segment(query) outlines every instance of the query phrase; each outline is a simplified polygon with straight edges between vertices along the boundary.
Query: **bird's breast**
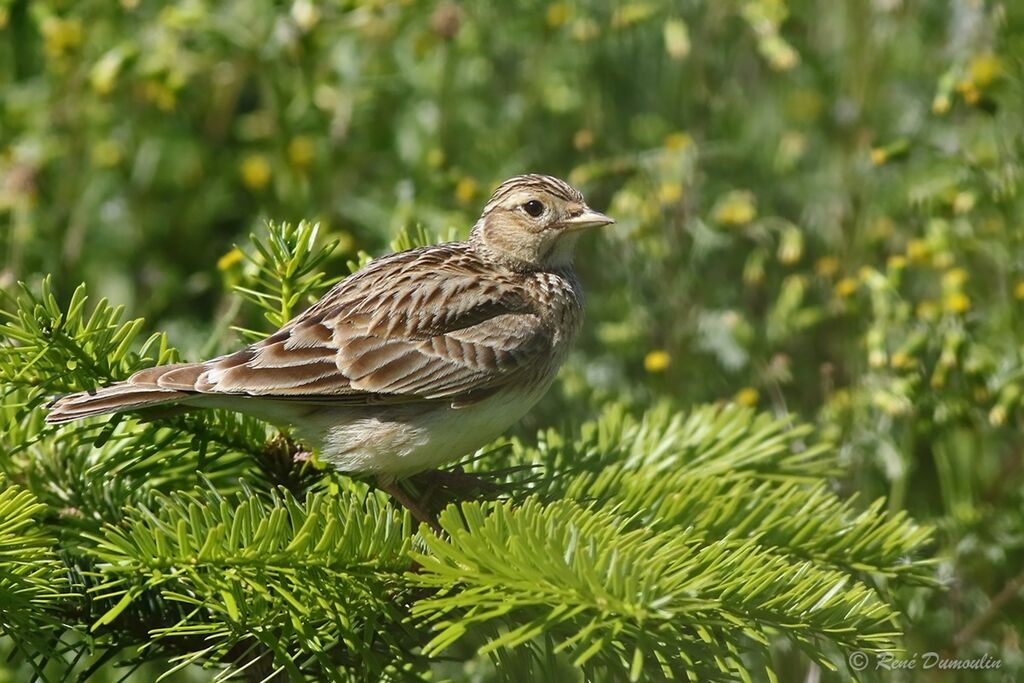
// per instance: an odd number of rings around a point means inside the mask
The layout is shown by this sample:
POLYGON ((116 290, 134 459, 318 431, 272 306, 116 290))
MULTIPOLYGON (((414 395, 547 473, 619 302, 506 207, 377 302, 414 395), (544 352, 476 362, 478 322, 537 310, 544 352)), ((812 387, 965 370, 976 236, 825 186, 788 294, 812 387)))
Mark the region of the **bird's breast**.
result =
POLYGON ((554 346, 559 347, 568 347, 576 337, 582 325, 585 300, 581 284, 573 271, 569 270, 537 273, 532 288, 541 317, 553 330, 554 346))

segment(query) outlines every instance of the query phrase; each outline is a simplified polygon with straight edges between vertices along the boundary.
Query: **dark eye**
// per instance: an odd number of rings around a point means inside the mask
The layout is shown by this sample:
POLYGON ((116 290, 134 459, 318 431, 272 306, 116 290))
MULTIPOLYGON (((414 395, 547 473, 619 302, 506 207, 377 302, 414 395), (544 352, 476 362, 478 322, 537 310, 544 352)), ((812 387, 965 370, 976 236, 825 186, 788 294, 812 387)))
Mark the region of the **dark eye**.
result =
POLYGON ((544 211, 544 207, 543 203, 537 200, 531 200, 524 204, 522 208, 532 217, 539 217, 544 211))

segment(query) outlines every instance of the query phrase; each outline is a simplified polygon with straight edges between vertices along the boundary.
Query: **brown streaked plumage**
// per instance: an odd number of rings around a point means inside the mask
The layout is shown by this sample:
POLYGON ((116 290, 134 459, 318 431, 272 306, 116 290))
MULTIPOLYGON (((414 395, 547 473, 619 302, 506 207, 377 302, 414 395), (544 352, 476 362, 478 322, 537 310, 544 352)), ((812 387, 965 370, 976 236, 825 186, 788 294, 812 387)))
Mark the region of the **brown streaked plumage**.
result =
POLYGON ((316 303, 267 338, 234 353, 200 363, 187 363, 146 369, 115 385, 59 398, 51 404, 48 422, 61 423, 96 415, 177 403, 199 407, 224 407, 296 426, 299 434, 321 448, 323 458, 345 471, 373 472, 390 481, 456 459, 494 439, 532 406, 547 389, 579 328, 583 307, 582 292, 572 268, 572 251, 581 229, 614 222, 587 206, 581 194, 565 182, 549 176, 525 175, 506 180, 492 194, 468 241, 430 246, 382 257, 337 285, 316 303))

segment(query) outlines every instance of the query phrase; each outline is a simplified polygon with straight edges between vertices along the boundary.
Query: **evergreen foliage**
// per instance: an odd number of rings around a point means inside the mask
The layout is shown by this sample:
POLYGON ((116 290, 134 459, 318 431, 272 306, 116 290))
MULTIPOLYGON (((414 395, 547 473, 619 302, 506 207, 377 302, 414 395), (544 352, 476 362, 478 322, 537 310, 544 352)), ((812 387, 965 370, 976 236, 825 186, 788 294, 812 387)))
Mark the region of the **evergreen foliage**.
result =
MULTIPOLYGON (((435 668, 488 655, 500 679, 552 676, 574 669, 590 680, 773 677, 780 642, 789 642, 822 667, 835 668, 833 651, 894 648, 902 626, 894 587, 933 584, 933 571, 923 558, 931 533, 877 502, 865 507, 838 497, 827 481, 839 471, 833 447, 816 440, 810 427, 734 405, 701 406, 684 413, 664 403, 637 415, 616 404, 578 427, 543 431, 535 440, 514 439, 467 463, 497 491, 493 500, 451 500, 439 518, 447 534, 438 538, 363 483, 321 469, 285 435, 252 419, 215 411, 146 414, 59 428, 42 426, 40 404, 54 391, 90 388, 176 355, 163 334, 141 337, 142 324, 101 300, 90 308, 83 287, 62 310, 44 282, 38 293, 27 287, 7 301, 0 365, 5 391, 4 480, 0 503, 0 583, 2 628, 27 666, 45 680, 85 679, 109 661, 157 667, 164 677, 193 665, 211 668, 219 678, 342 680, 419 679, 435 668)), ((266 238, 254 238, 239 291, 275 324, 328 283, 311 273, 333 247, 318 245, 313 226, 271 226, 266 238)))
POLYGON ((54 614, 61 600, 67 596, 61 592, 67 584, 66 571, 56 552, 56 539, 39 526, 39 517, 47 507, 38 502, 32 494, 0 477, 0 632, 12 638, 18 647, 26 653, 48 648, 51 635, 61 626, 54 614))

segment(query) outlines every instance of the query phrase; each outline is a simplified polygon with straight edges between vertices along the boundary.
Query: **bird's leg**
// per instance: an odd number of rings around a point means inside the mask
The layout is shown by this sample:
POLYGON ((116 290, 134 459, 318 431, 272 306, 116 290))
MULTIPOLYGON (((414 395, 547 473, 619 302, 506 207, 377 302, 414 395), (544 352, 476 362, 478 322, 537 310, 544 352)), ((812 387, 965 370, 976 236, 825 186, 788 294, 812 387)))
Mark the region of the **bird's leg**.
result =
POLYGON ((379 488, 388 494, 408 510, 417 521, 428 525, 439 535, 444 532, 435 517, 423 508, 417 501, 412 498, 404 491, 396 480, 380 476, 377 480, 377 484, 379 488))
POLYGON ((462 467, 457 467, 447 470, 435 470, 431 472, 435 484, 456 492, 461 492, 467 494, 472 494, 480 491, 489 493, 497 491, 501 488, 492 482, 479 476, 465 472, 462 467))
POLYGON ((460 466, 449 470, 429 470, 418 474, 413 477, 414 481, 424 484, 427 488, 423 499, 428 502, 436 493, 447 494, 448 500, 467 499, 474 497, 477 493, 492 494, 500 491, 501 487, 481 477, 464 472, 460 466))

